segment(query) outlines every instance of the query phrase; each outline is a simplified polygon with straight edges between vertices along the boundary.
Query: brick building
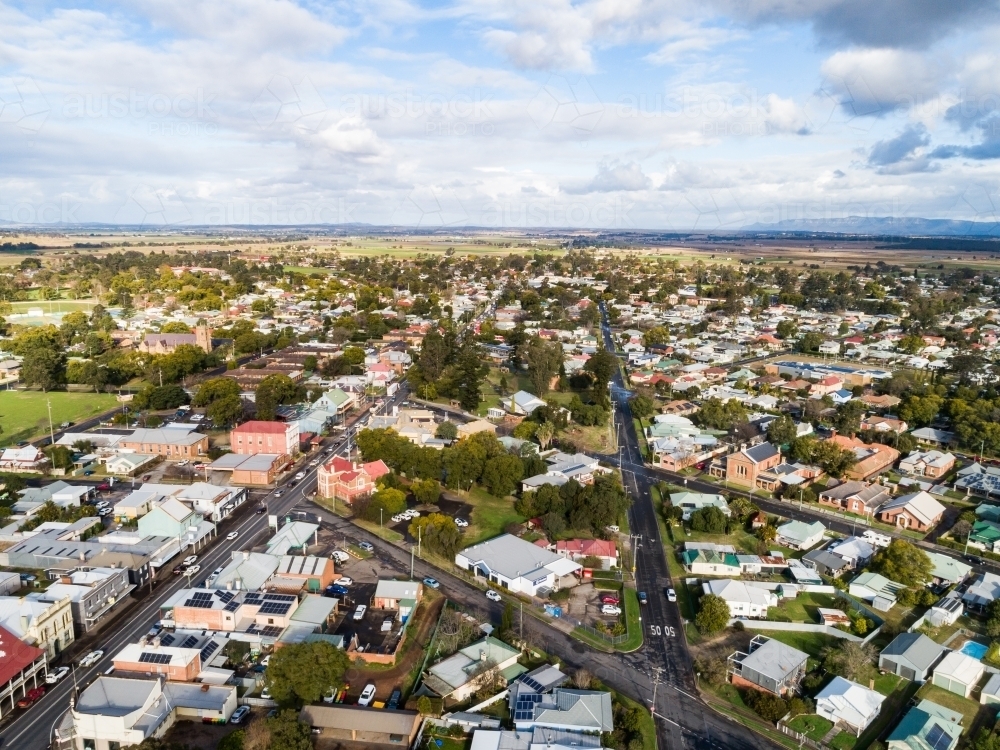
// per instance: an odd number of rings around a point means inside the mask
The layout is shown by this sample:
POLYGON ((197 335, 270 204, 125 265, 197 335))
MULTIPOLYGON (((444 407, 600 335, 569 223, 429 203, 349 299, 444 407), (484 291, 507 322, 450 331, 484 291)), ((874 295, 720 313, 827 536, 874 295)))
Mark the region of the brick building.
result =
POLYGON ((233 453, 241 455, 268 454, 283 456, 297 454, 299 446, 299 425, 295 423, 286 423, 274 421, 261 421, 255 420, 246 422, 233 429, 230 434, 230 446, 233 453))

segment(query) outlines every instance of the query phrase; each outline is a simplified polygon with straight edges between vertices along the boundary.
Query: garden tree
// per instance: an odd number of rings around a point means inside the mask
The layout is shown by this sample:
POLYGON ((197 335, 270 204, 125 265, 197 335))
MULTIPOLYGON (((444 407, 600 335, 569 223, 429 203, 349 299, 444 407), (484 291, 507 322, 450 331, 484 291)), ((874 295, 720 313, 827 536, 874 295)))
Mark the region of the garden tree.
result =
POLYGON ((838 406, 833 421, 833 425, 840 434, 854 435, 861 429, 861 420, 867 410, 865 404, 861 401, 853 399, 838 406))
POLYGON ((430 447, 421 447, 398 435, 395 431, 387 429, 366 430, 358 434, 357 443, 362 455, 366 461, 382 460, 392 469, 409 477, 424 479, 437 479, 441 476, 442 460, 442 452, 430 447))
POLYGON ((229 639, 224 647, 223 652, 226 656, 229 663, 235 666, 242 664, 250 653, 251 648, 249 643, 242 641, 233 639, 229 639))
POLYGON ((459 352, 456 359, 456 381, 459 402, 464 409, 474 412, 478 409, 481 398, 481 389, 482 383, 489 370, 488 365, 480 359, 480 354, 477 346, 468 339, 459 352))
POLYGON ((553 424, 550 422, 542 422, 535 431, 535 438, 537 439, 542 450, 546 450, 554 434, 555 430, 553 424))
POLYGON ((375 492, 364 502, 355 504, 355 511, 371 522, 384 522, 406 509, 406 496, 404 492, 398 489, 390 488, 383 488, 375 492))
POLYGON ((470 679, 476 686, 475 698, 480 702, 496 694, 505 688, 507 683, 495 660, 487 658, 476 663, 470 675, 470 679))
POLYGON ((600 400, 596 398, 597 390, 595 388, 594 392, 596 404, 585 404, 577 393, 573 395, 568 405, 573 421, 584 426, 600 426, 606 424, 610 416, 610 412, 605 405, 610 403, 605 394, 600 400))
POLYGON ((170 321, 161 327, 160 332, 166 334, 188 334, 192 333, 192 329, 186 324, 181 321, 170 321))
POLYGON ((930 579, 933 566, 929 557, 925 552, 906 540, 894 539, 889 545, 875 555, 870 566, 872 570, 879 573, 889 579, 909 587, 915 586, 924 583, 930 579))
POLYGON ((594 679, 592 674, 587 670, 582 668, 576 670, 573 675, 573 685, 578 689, 583 690, 587 690, 591 689, 594 679))
POLYGON ((482 481, 492 496, 499 497, 505 497, 513 493, 517 488, 518 484, 523 477, 523 463, 519 457, 510 453, 505 453, 485 461, 482 476, 482 481))
POLYGON ((364 349, 359 347, 347 347, 343 350, 342 357, 347 363, 353 366, 358 366, 364 363, 365 357, 364 349))
POLYGON ((993 638, 1000 637, 1000 599, 995 599, 987 605, 986 616, 986 631, 989 636, 993 638))
POLYGON ((65 446, 54 445, 49 446, 44 449, 45 454, 49 457, 52 467, 56 469, 69 469, 73 467, 73 455, 71 450, 65 446))
POLYGON ((731 430, 736 424, 747 422, 748 413, 745 406, 739 401, 734 398, 724 402, 715 396, 704 401, 698 412, 692 417, 699 426, 721 430, 731 430))
POLYGON ((273 653, 264 679, 276 701, 283 704, 304 704, 315 703, 331 688, 338 688, 344 685, 343 675, 349 666, 349 661, 345 652, 323 641, 287 645, 273 653))
POLYGON ((245 734, 245 730, 235 730, 222 738, 216 746, 216 750, 244 750, 245 734))
POLYGON ((310 726, 299 720, 297 711, 292 710, 283 710, 277 715, 266 720, 269 737, 269 750, 313 750, 313 744, 310 726))
POLYGON ((797 334, 797 326, 795 322, 790 320, 782 320, 777 324, 776 331, 778 337, 782 339, 794 338, 797 334))
POLYGON ((790 445, 789 454, 798 461, 820 465, 831 476, 839 478, 852 468, 857 461, 857 455, 852 451, 841 447, 835 443, 827 440, 822 441, 808 435, 795 439, 790 445))
POLYGON ((302 398, 297 385, 285 374, 274 374, 266 377, 258 384, 255 390, 255 402, 257 410, 257 418, 265 421, 275 419, 277 409, 280 405, 292 403, 302 398))
POLYGON ((53 325, 34 327, 27 327, 20 330, 9 343, 6 348, 17 356, 26 357, 30 352, 40 349, 46 349, 58 352, 64 348, 65 344, 58 328, 53 325))
POLYGON ((422 342, 419 356, 417 362, 420 374, 425 381, 433 382, 439 379, 451 357, 451 348, 448 341, 439 333, 437 329, 432 327, 425 336, 422 342))
POLYGON ((211 421, 217 426, 222 426, 234 424, 242 418, 244 410, 244 405, 240 396, 227 396, 213 401, 206 409, 206 414, 211 421))
POLYGON ((963 541, 970 535, 972 528, 972 524, 967 520, 961 519, 956 521, 950 530, 950 535, 957 540, 963 541))
POLYGON ((445 420, 438 425, 435 431, 435 437, 441 439, 448 440, 452 440, 456 439, 458 433, 456 424, 449 420, 445 420))
POLYGON ((55 349, 39 346, 28 350, 24 355, 20 372, 20 381, 30 387, 38 387, 45 393, 63 384, 66 379, 66 356, 55 349))
POLYGON ((594 391, 600 393, 606 397, 606 392, 608 384, 619 369, 619 363, 616 357, 605 349, 601 348, 586 362, 583 369, 593 375, 595 380, 594 391))
POLYGON ((135 395, 132 402, 135 409, 140 410, 148 409, 153 410, 159 410, 174 409, 189 402, 188 394, 182 387, 175 385, 166 385, 162 386, 149 386, 135 395))
POLYGON ((487 454, 486 449, 479 443, 473 441, 469 438, 464 438, 446 450, 443 457, 442 462, 446 472, 446 486, 453 489, 470 489, 473 484, 482 474, 487 454))
POLYGON ((706 635, 713 635, 725 629, 731 616, 727 602, 719 596, 712 594, 706 594, 701 597, 699 604, 699 610, 695 618, 695 624, 700 633, 706 635))
POLYGON ((925 426, 931 424, 937 416, 944 404, 944 398, 933 393, 921 396, 915 394, 911 391, 903 395, 903 400, 898 409, 899 418, 911 425, 918 426, 925 426))
POLYGON ((668 329, 662 326, 655 326, 643 334, 643 342, 646 347, 659 344, 665 344, 669 339, 670 333, 668 329))
POLYGON ((985 365, 985 358, 979 351, 970 351, 954 355, 948 361, 950 371, 957 377, 959 383, 963 385, 973 385, 983 373, 985 365))
POLYGON ((514 615, 513 604, 508 600, 505 605, 502 615, 501 626, 501 634, 508 634, 512 631, 514 615))
POLYGON ((762 542, 766 544, 774 542, 777 536, 777 529, 773 524, 769 523, 756 529, 755 536, 762 542))
POLYGON ((187 344, 180 344, 172 353, 153 357, 145 369, 145 377, 151 382, 175 383, 185 377, 203 371, 208 365, 217 362, 214 356, 209 355, 198 346, 187 344))
POLYGON ((226 377, 214 377, 203 382, 192 400, 192 405, 199 407, 205 407, 215 401, 232 395, 239 396, 241 392, 240 386, 234 379, 226 377))
POLYGON ((707 506, 692 513, 690 517, 691 530, 713 534, 722 534, 726 533, 727 523, 727 518, 720 509, 714 506, 707 506))
POLYGON ((547 341, 537 336, 533 336, 525 341, 518 349, 518 357, 527 367, 528 376, 535 394, 541 398, 548 392, 550 383, 557 375, 563 359, 563 353, 562 346, 559 341, 547 341))
POLYGON ((432 714, 432 703, 430 699, 427 695, 422 695, 417 701, 417 711, 422 715, 426 716, 432 714))
POLYGON ((812 352, 816 352, 825 339, 821 334, 814 332, 808 332, 799 339, 797 347, 799 351, 806 353, 812 352))
POLYGON ((512 436, 518 439, 525 440, 529 440, 536 436, 536 433, 540 425, 537 422, 529 420, 524 420, 517 425, 512 432, 512 436))
POLYGON ((430 505, 436 503, 440 497, 441 489, 439 482, 432 479, 418 479, 411 482, 410 489, 419 504, 430 505))
POLYGON ((108 382, 109 376, 107 367, 91 359, 70 361, 67 365, 66 372, 66 382, 71 383, 91 386, 98 393, 108 382))
POLYGON ((835 647, 826 648, 823 655, 823 666, 827 671, 858 683, 867 684, 869 679, 875 676, 876 671, 874 665, 879 653, 871 643, 866 643, 840 640, 835 647))
POLYGON ((776 445, 783 445, 790 444, 797 436, 796 426, 794 420, 790 417, 786 415, 781 415, 770 423, 767 428, 767 436, 769 441, 776 445))
POLYGON ((913 355, 917 354, 925 347, 925 343, 922 337, 916 334, 909 334, 898 341, 896 345, 898 349, 906 353, 913 355))
POLYGON ((316 371, 318 367, 318 358, 314 355, 308 355, 303 362, 303 369, 305 372, 312 373, 316 371))
POLYGON ((992 730, 988 727, 981 727, 978 731, 974 740, 967 745, 968 750, 1000 750, 1000 736, 997 732, 996 725, 992 730))
POLYGON ((767 721, 773 724, 779 721, 788 711, 788 703, 782 698, 776 695, 753 689, 749 689, 742 694, 745 703, 750 709, 767 721))
POLYGON ((630 408, 633 416, 640 419, 645 419, 656 413, 656 404, 650 397, 643 395, 637 395, 629 401, 630 408))
POLYGON ((454 559, 455 555, 462 546, 462 533, 451 517, 436 513, 425 516, 420 516, 411 521, 408 530, 411 536, 420 540, 421 545, 450 560, 454 559))

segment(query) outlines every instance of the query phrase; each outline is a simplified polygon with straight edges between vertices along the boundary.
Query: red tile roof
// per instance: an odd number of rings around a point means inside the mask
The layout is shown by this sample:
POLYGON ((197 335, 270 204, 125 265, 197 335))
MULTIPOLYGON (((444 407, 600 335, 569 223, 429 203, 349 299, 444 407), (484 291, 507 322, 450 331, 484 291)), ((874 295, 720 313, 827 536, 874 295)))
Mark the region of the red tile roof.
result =
POLYGON ((568 552, 572 554, 577 554, 585 556, 610 557, 617 557, 616 550, 616 546, 613 541, 601 540, 595 540, 575 539, 573 540, 558 541, 556 547, 557 552, 568 552))
POLYGON ((289 424, 275 421, 265 421, 253 420, 244 423, 233 429, 233 432, 246 433, 258 433, 285 434, 289 428, 289 424))
POLYGON ((7 629, 0 626, 0 686, 4 686, 21 671, 27 667, 39 657, 44 654, 43 650, 27 644, 23 642, 7 629))

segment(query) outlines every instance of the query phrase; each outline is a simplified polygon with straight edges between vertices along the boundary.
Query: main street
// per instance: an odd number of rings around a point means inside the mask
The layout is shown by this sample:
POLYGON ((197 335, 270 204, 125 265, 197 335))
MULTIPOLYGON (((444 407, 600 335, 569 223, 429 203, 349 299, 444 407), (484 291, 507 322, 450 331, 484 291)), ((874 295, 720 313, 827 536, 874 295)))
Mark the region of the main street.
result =
MULTIPOLYGON (((41 700, 0 729, 0 748, 19 750, 42 750, 49 747, 53 730, 69 706, 71 697, 77 687, 82 689, 98 676, 110 668, 112 657, 127 644, 138 641, 160 618, 160 605, 180 589, 195 584, 182 575, 163 577, 162 573, 151 595, 143 599, 139 607, 128 612, 128 620, 111 622, 93 648, 104 650, 104 655, 95 665, 87 669, 73 668, 73 672, 56 685, 50 686, 41 700)), ((310 467, 307 462, 312 456, 306 455, 298 468, 306 476, 289 490, 289 481, 271 491, 261 501, 268 510, 262 514, 248 501, 236 511, 236 517, 223 520, 218 531, 218 539, 198 560, 201 570, 198 575, 199 582, 215 568, 229 564, 234 551, 251 548, 268 533, 269 515, 283 516, 305 500, 315 489, 317 467, 310 467), (233 531, 239 532, 235 540, 227 540, 224 536, 233 531)), ((324 450, 340 451, 359 428, 355 425, 324 446, 324 450)), ((406 389, 400 388, 394 396, 379 407, 379 411, 390 410, 406 397, 406 389)))

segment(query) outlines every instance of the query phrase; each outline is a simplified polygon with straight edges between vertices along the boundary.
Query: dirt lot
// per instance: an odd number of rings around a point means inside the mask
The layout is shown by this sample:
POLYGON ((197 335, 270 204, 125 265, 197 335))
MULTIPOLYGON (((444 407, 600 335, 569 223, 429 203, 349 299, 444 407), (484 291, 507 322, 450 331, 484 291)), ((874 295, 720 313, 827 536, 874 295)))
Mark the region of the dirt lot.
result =
POLYGON ((608 591, 596 589, 592 583, 585 583, 571 589, 569 600, 563 605, 566 615, 589 625, 594 625, 599 621, 609 624, 614 622, 618 618, 615 616, 601 614, 601 603, 599 598, 602 593, 616 593, 608 591))
POLYGON ((715 659, 725 660, 736 651, 748 652, 750 641, 754 635, 753 630, 737 631, 727 628, 723 636, 696 644, 691 646, 692 658, 696 660, 700 659, 707 661, 715 659))
MULTIPOLYGON (((473 508, 470 504, 456 499, 449 499, 446 492, 436 504, 426 505, 427 504, 418 505, 412 502, 408 502, 408 508, 419 510, 422 515, 433 513, 440 513, 453 518, 462 518, 470 520, 473 508)), ((411 537, 408 531, 411 520, 404 520, 389 526, 394 530, 403 535, 407 541, 415 543, 416 539, 411 537)))
MULTIPOLYGON (((222 738, 241 727, 228 724, 224 725, 204 724, 183 720, 177 722, 168 732, 164 739, 169 743, 177 743, 178 745, 200 750, 214 750, 222 738)), ((252 720, 263 716, 266 710, 256 709, 244 722, 244 726, 252 720)))

